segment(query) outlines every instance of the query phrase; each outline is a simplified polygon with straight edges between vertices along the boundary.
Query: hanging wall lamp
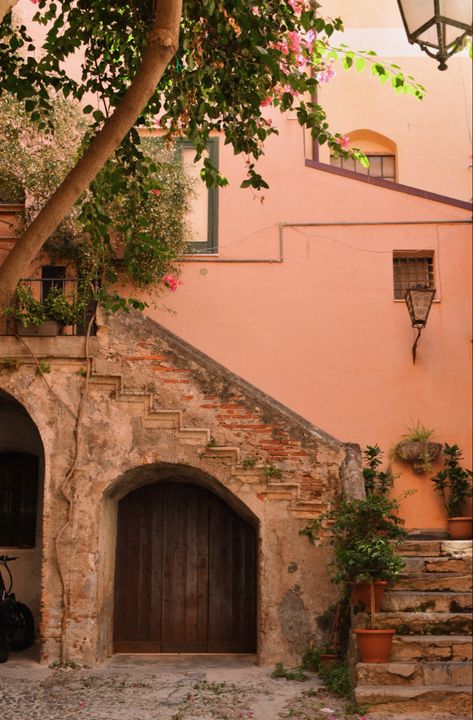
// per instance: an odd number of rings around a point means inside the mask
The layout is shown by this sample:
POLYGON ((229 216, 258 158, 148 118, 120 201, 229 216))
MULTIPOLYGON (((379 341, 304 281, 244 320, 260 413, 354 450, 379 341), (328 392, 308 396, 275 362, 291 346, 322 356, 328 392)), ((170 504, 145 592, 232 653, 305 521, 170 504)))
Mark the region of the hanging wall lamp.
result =
POLYGON ((409 42, 419 44, 422 50, 431 57, 439 61, 439 70, 447 69, 446 60, 461 47, 467 36, 473 34, 472 19, 472 5, 470 0, 397 0, 400 11, 409 42))
POLYGON ((416 351, 417 345, 420 339, 420 334, 426 325, 431 306, 436 292, 435 289, 430 289, 422 287, 406 290, 405 300, 411 320, 412 327, 417 330, 417 335, 412 348, 412 354, 414 365, 416 358, 416 351))

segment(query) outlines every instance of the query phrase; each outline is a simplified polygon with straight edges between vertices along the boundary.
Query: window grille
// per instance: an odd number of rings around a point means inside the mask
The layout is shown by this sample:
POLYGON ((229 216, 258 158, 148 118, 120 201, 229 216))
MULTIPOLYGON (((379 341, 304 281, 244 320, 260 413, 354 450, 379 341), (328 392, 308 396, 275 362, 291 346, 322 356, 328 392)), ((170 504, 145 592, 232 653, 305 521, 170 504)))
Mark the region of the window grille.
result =
POLYGON ((0 454, 0 547, 35 547, 38 487, 38 457, 27 453, 7 452, 0 454))
POLYGON ((372 177, 380 178, 395 181, 396 179, 396 170, 395 155, 381 154, 373 154, 365 153, 369 161, 369 168, 362 166, 360 162, 352 158, 335 157, 331 155, 330 164, 334 167, 340 167, 340 168, 372 177))
POLYGON ((434 289, 433 254, 424 252, 421 254, 407 254, 395 253, 393 257, 394 299, 404 299, 407 290, 418 287, 434 289))

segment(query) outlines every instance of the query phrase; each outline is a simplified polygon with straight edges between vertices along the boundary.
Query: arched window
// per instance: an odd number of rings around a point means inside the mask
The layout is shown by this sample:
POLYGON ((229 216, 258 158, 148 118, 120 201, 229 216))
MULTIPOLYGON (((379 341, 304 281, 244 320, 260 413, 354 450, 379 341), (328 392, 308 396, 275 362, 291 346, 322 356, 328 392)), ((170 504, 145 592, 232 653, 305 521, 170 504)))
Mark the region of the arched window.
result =
POLYGON ((351 158, 347 159, 340 157, 331 156, 330 160, 330 164, 335 167, 339 167, 349 171, 356 172, 370 177, 396 181, 397 174, 396 165, 396 144, 384 135, 368 129, 360 129, 347 133, 350 140, 349 144, 351 148, 358 148, 363 151, 369 160, 369 168, 364 167, 358 162, 351 158))

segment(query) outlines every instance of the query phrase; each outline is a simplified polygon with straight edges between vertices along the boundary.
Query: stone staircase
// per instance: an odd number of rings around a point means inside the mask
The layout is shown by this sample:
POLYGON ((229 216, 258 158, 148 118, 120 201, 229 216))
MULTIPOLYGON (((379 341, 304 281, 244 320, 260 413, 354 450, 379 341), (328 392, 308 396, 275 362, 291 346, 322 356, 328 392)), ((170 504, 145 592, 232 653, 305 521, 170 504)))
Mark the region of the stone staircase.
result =
MULTIPOLYGON (((443 713, 457 720, 471 717, 472 671, 472 541, 428 540, 409 540, 403 547, 402 553, 406 561, 406 569, 396 584, 386 591, 381 612, 377 614, 377 627, 396 628, 390 663, 357 663, 355 698, 361 704, 366 704, 376 713, 386 712, 411 718, 417 713, 443 713)), ((353 617, 353 626, 363 627, 367 616, 360 614, 353 617)))
POLYGON ((172 432, 181 444, 194 446, 196 453, 201 459, 223 463, 228 465, 233 480, 244 485, 257 485, 259 498, 269 500, 288 501, 288 511, 295 517, 303 519, 311 519, 325 510, 325 503, 319 499, 308 500, 301 497, 301 481, 291 481, 291 473, 282 473, 277 477, 272 477, 268 469, 269 463, 257 462, 249 468, 241 460, 240 447, 211 444, 211 432, 209 428, 201 427, 188 427, 184 425, 182 411, 175 409, 162 409, 156 405, 153 393, 141 392, 131 392, 125 387, 122 375, 107 374, 92 372, 89 379, 90 386, 107 390, 113 401, 129 406, 133 416, 138 418, 144 427, 172 432), (283 478, 285 474, 289 475, 288 479, 283 478))

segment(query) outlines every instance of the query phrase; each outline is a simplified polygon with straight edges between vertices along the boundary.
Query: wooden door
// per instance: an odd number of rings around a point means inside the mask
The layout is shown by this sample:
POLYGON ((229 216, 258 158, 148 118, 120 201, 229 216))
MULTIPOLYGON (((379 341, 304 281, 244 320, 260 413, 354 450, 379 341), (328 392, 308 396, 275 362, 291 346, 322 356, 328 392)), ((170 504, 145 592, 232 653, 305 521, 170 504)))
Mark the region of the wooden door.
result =
POLYGON ((256 534, 254 529, 225 503, 212 493, 196 485, 177 482, 164 482, 145 486, 132 492, 119 502, 118 516, 115 586, 114 652, 254 652, 256 647, 256 534))

